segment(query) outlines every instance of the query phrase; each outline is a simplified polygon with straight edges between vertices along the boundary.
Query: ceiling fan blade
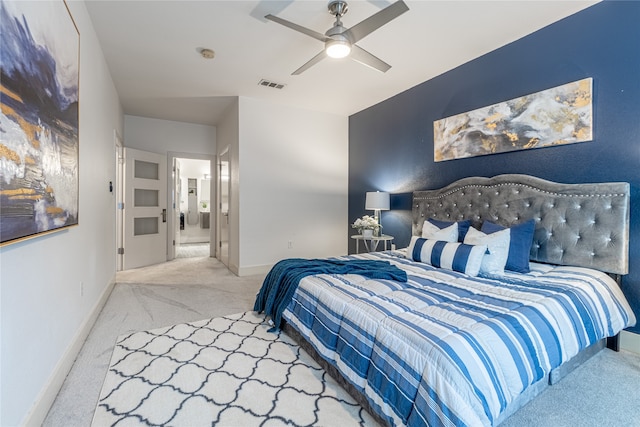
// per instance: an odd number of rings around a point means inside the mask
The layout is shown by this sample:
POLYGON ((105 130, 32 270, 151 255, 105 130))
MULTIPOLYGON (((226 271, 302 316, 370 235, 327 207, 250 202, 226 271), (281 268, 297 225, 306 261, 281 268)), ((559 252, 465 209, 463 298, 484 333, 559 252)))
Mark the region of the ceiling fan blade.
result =
POLYGON ((260 0, 250 13, 250 16, 263 22, 267 22, 265 15, 269 13, 276 15, 286 9, 294 0, 279 1, 265 0, 260 0))
POLYGON ((326 54, 324 50, 323 50, 315 56, 310 60, 303 65, 292 73, 292 75, 298 75, 310 68, 312 66, 316 64, 326 57, 326 54))
POLYGON ((289 21, 278 17, 271 14, 265 16, 265 18, 272 21, 280 24, 287 27, 316 39, 323 42, 327 41, 328 37, 323 34, 319 33, 315 31, 304 27, 289 21))
POLYGON ((350 54, 350 58, 362 64, 382 72, 384 73, 389 70, 391 66, 385 62, 381 60, 372 54, 356 45, 352 45, 352 49, 350 54))
POLYGON ((371 33, 399 16, 410 9, 408 7, 403 0, 400 0, 360 22, 342 33, 344 35, 354 44, 371 33))

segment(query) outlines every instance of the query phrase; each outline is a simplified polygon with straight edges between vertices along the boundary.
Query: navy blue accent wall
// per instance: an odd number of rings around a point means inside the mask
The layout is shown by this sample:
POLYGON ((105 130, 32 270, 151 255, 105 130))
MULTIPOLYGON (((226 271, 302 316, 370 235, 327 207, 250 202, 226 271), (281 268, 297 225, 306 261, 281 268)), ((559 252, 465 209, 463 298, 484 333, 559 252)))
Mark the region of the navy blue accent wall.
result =
MULTIPOLYGON (((640 320, 640 1, 604 1, 454 69, 350 117, 349 128, 349 224, 365 213, 364 206, 365 191, 391 191, 391 210, 382 213, 383 232, 394 236, 397 247, 408 246, 411 233, 411 191, 438 188, 467 176, 491 176, 507 173, 524 173, 554 181, 569 183, 623 181, 631 183, 630 273, 623 279, 623 290, 640 320), (433 122, 439 119, 582 79, 593 77, 594 139, 589 142, 434 163, 433 158, 433 122)), ((350 240, 350 253, 356 249, 350 240)), ((640 332, 640 324, 631 330, 640 332)))

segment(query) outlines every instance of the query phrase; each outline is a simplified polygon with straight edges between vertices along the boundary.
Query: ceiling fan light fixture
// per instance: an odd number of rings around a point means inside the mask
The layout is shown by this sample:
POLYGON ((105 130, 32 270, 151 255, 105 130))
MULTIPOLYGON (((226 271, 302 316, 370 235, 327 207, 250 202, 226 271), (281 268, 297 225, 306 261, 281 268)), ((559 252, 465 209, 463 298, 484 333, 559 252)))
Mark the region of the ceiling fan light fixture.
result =
POLYGON ((331 40, 326 42, 325 51, 328 57, 337 59, 346 57, 350 54, 351 50, 351 45, 348 41, 344 40, 331 40))

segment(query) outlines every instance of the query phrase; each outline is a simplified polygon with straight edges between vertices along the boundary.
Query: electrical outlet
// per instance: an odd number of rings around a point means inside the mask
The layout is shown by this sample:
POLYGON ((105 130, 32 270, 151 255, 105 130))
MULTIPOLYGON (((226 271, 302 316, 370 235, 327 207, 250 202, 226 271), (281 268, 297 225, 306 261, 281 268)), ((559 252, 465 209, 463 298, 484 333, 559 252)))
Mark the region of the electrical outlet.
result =
POLYGON ((84 294, 84 286, 82 281, 80 281, 80 296, 83 296, 84 294))
POLYGON ((288 243, 288 249, 292 249, 293 247, 293 241, 289 240, 288 243))

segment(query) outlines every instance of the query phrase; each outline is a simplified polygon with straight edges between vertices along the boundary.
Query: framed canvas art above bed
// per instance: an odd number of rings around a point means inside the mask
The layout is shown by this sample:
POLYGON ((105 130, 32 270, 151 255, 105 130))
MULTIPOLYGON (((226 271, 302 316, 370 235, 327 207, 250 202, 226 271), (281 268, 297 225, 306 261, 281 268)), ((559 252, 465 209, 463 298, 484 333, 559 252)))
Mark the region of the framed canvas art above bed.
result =
POLYGON ((66 3, 61 0, 44 2, 2 2, 0 7, 2 34, 0 53, 2 58, 1 69, 0 157, 0 244, 4 245, 78 224, 79 192, 78 160, 79 146, 79 33, 66 3))
POLYGON ((592 123, 592 77, 580 80, 510 100, 438 120, 434 122, 434 162, 493 154, 512 151, 591 141, 593 132, 592 123))

